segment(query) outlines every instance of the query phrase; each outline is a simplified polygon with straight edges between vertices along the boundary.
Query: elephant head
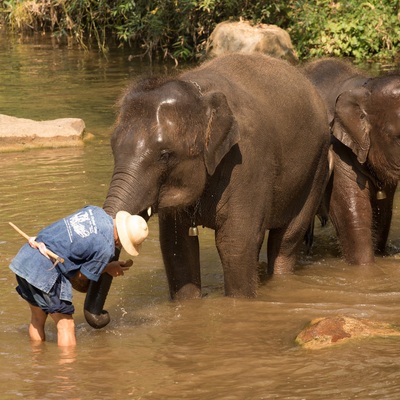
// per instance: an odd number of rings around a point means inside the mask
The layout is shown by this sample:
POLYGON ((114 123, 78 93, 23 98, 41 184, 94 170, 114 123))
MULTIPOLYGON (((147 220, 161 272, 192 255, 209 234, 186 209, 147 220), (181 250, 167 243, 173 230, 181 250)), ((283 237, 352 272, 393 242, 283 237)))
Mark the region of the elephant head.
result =
POLYGON ((370 79, 362 86, 345 91, 337 97, 334 118, 332 124, 333 135, 340 141, 352 150, 361 164, 367 163, 381 182, 392 183, 397 183, 400 177, 400 75, 389 75, 370 79))
POLYGON ((114 158, 114 171, 104 206, 105 211, 114 216, 118 210, 125 210, 133 214, 143 214, 150 206, 154 209, 173 207, 184 207, 195 203, 205 188, 207 176, 212 175, 220 162, 234 144, 239 140, 238 127, 224 94, 217 92, 208 93, 203 95, 197 84, 180 80, 170 80, 148 79, 129 89, 120 102, 120 110, 111 141, 114 158))

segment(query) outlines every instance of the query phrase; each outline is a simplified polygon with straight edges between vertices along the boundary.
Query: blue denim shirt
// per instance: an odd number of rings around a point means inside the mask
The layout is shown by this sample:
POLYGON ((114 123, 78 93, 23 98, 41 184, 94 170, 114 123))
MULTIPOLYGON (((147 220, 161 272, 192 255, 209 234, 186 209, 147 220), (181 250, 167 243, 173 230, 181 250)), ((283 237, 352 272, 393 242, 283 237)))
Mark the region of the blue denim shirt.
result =
POLYGON ((37 250, 26 244, 22 247, 10 264, 10 269, 17 275, 23 278, 32 285, 46 293, 50 291, 59 276, 61 276, 61 290, 60 299, 72 302, 72 286, 68 278, 72 277, 78 270, 89 279, 97 281, 105 267, 114 255, 115 251, 113 219, 101 208, 94 206, 88 206, 48 226, 38 233, 35 241, 44 243, 48 249, 64 259, 64 263, 58 263, 53 269, 53 261, 45 257, 37 250))

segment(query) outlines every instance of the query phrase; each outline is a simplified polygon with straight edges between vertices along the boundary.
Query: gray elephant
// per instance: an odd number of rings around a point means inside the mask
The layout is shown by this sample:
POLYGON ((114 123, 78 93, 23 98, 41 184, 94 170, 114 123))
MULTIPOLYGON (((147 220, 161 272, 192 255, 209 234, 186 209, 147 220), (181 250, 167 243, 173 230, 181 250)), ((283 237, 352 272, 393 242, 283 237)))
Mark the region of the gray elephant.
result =
POLYGON ((321 59, 306 64, 303 70, 317 88, 327 105, 329 122, 331 124, 334 161, 333 173, 323 203, 323 209, 327 210, 336 230, 345 260, 352 264, 372 264, 375 260, 375 252, 384 253, 391 224, 393 200, 400 174, 400 75, 392 74, 372 78, 347 62, 335 59, 321 59))
POLYGON ((311 83, 294 67, 283 61, 259 54, 247 55, 233 54, 219 57, 174 78, 150 78, 128 88, 120 103, 120 109, 111 141, 115 165, 104 208, 113 217, 119 209, 144 216, 149 207, 158 212, 160 243, 172 299, 196 298, 201 296, 199 240, 196 234, 196 226, 201 225, 215 230, 215 241, 222 262, 225 294, 234 297, 254 297, 257 292, 259 256, 266 230, 269 230, 268 247, 269 269, 278 273, 292 272, 296 261, 296 252, 317 209, 328 174, 329 127, 326 121, 326 111, 322 101, 311 83))

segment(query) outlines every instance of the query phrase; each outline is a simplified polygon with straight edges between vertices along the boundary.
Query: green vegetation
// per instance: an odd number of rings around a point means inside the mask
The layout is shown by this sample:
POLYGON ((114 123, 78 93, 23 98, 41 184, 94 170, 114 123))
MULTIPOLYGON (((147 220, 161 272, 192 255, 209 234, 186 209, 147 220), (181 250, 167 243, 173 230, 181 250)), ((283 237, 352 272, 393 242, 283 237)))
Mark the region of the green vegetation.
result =
POLYGON ((120 46, 129 45, 152 57, 172 58, 176 60, 194 60, 204 51, 206 41, 217 23, 228 19, 235 20, 241 18, 251 20, 255 23, 275 24, 288 31, 301 59, 326 55, 352 57, 356 61, 374 61, 393 60, 400 40, 400 2, 396 0, 372 0, 368 2, 357 0, 340 1, 324 0, 279 0, 261 1, 239 0, 137 0, 0 0, 0 23, 13 30, 22 33, 32 31, 50 31, 54 35, 73 39, 83 47, 95 45, 103 52, 107 52, 107 47, 113 42, 117 42, 120 46))
POLYGON ((293 22, 287 27, 300 54, 305 58, 310 57, 332 55, 332 56, 351 57, 358 61, 377 60, 375 61, 391 60, 395 58, 400 39, 400 2, 396 0, 374 0, 369 2, 356 0, 344 1, 318 0, 294 2, 291 12, 293 22))

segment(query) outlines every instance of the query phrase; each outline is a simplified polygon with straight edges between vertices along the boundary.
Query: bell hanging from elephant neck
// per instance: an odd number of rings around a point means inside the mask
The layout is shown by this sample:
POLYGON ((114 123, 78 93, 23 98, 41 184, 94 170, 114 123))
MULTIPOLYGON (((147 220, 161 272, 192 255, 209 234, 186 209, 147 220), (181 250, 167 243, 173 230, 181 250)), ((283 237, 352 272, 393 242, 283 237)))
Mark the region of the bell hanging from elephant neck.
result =
POLYGON ((198 230, 197 226, 193 226, 189 228, 189 236, 196 237, 194 236, 198 236, 198 230))
POLYGON ((190 237, 197 237, 199 233, 198 230, 196 223, 196 215, 199 209, 200 200, 197 200, 197 201, 194 207, 193 214, 191 218, 191 226, 188 233, 190 237))
POLYGON ((384 190, 378 190, 376 194, 377 201, 378 200, 382 200, 386 199, 386 194, 384 190))

